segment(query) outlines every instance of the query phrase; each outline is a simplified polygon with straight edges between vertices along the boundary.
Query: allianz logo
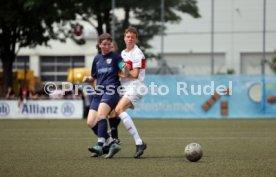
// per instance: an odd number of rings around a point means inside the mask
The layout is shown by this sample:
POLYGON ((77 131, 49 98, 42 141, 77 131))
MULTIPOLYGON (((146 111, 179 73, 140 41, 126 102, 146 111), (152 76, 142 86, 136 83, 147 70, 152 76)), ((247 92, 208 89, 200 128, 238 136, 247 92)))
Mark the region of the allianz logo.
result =
POLYGON ((10 108, 8 104, 6 103, 2 103, 4 102, 0 103, 0 116, 7 116, 10 112, 10 108))
POLYGON ((70 116, 74 113, 75 109, 74 105, 72 103, 68 102, 64 103, 63 103, 61 107, 61 110, 62 114, 66 116, 70 116))
POLYGON ((58 114, 58 106, 42 106, 38 104, 32 104, 26 103, 24 104, 23 105, 21 111, 22 114, 58 114))
MULTIPOLYGON (((59 106, 42 106, 38 104, 31 104, 25 103, 23 105, 21 113, 26 114, 58 114, 59 109, 59 106)), ((60 110, 63 115, 68 116, 72 115, 74 113, 75 109, 73 104, 71 103, 63 103, 60 110)))

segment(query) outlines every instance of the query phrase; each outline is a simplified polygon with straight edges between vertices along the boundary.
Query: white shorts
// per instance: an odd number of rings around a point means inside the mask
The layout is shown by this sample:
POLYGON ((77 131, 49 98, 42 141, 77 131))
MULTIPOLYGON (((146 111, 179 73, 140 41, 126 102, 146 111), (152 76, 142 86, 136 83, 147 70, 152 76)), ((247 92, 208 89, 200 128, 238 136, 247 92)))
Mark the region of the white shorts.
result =
POLYGON ((124 96, 128 98, 130 100, 134 107, 135 107, 138 101, 146 94, 145 91, 146 91, 145 86, 142 82, 142 85, 141 83, 135 84, 131 83, 129 84, 122 84, 123 88, 124 88, 124 92, 122 92, 122 96, 124 96))

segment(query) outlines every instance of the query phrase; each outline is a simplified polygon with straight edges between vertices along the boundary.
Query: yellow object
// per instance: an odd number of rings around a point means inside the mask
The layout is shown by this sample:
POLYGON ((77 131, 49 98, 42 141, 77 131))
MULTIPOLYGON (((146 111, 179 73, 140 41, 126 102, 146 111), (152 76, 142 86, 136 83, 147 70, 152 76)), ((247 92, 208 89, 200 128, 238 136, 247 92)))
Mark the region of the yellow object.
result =
MULTIPOLYGON (((13 71, 13 88, 17 94, 19 87, 18 83, 22 85, 24 82, 25 81, 26 86, 28 86, 30 90, 34 90, 35 86, 35 81, 34 72, 31 70, 26 70, 26 72, 25 73, 24 69, 18 69, 17 71, 13 71)), ((2 86, 3 78, 3 72, 0 72, 0 83, 2 86)), ((0 91, 2 92, 1 88, 0 91)))
POLYGON ((78 82, 82 82, 84 76, 90 76, 91 74, 91 69, 87 68, 76 68, 72 69, 68 69, 68 73, 67 82, 78 83, 78 82))
POLYGON ((21 80, 24 81, 26 79, 27 82, 30 90, 34 90, 35 86, 35 82, 34 73, 32 70, 26 70, 26 74, 25 71, 22 69, 18 69, 17 72, 17 80, 21 80))

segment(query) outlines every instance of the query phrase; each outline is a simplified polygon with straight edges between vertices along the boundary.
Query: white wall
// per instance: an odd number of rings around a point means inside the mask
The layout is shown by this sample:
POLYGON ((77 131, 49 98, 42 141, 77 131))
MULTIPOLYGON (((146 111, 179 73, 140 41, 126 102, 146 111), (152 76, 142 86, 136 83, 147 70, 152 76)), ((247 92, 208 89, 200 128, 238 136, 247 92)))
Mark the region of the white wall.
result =
POLYGON ((85 45, 79 45, 75 44, 72 40, 68 39, 66 43, 64 43, 57 41, 50 41, 49 44, 52 47, 40 46, 36 47, 35 49, 29 48, 22 48, 18 54, 19 55, 25 55, 30 56, 30 68, 35 71, 34 72, 35 76, 40 76, 40 56, 74 56, 78 55, 86 57, 85 58, 85 67, 91 68, 93 59, 97 52, 96 47, 96 42, 98 42, 94 39, 90 40, 87 40, 85 45))
MULTIPOLYGON (((236 73, 241 72, 251 74, 259 74, 260 68, 256 69, 257 65, 251 68, 245 68, 253 66, 246 62, 252 63, 251 59, 242 60, 241 58, 247 56, 253 60, 259 57, 262 52, 262 44, 263 40, 262 36, 263 24, 263 0, 214 0, 215 4, 214 11, 214 43, 215 65, 215 72, 223 72, 229 69, 235 69, 236 73), (243 65, 241 68, 241 61, 243 61, 243 65)), ((210 64, 211 58, 210 54, 211 48, 210 44, 211 40, 211 0, 198 0, 199 11, 202 17, 195 19, 188 15, 180 14, 183 20, 178 24, 166 24, 167 30, 164 39, 164 57, 168 60, 168 66, 179 68, 181 73, 186 74, 206 74, 210 73, 210 64), (193 68, 200 67, 197 69, 193 68)), ((87 41, 87 45, 79 46, 69 39, 66 44, 54 41, 50 41, 51 48, 41 46, 34 49, 27 48, 20 50, 19 55, 27 55, 31 57, 30 66, 38 77, 40 74, 40 69, 39 56, 44 55, 60 56, 77 55, 85 56, 85 66, 90 68, 93 58, 97 52, 95 47, 96 41, 95 37, 87 41)), ((276 0, 267 0, 267 12, 266 51, 270 54, 267 59, 273 55, 276 55, 276 0)), ((152 49, 149 50, 154 53, 160 53, 160 35, 151 40, 152 49)), ((158 62, 151 60, 146 64, 150 67, 159 67, 158 62)), ((91 33, 91 25, 88 29, 91 33)), ((121 12, 116 15, 123 15, 121 12)))
MULTIPOLYGON (((166 53, 163 58, 166 58, 168 62, 167 61, 168 66, 169 66, 174 69, 177 70, 178 74, 184 74, 203 75, 207 75, 211 73, 211 69, 210 64, 211 63, 210 54, 206 53, 184 53, 180 54, 172 53, 166 53)), ((221 73, 226 71, 225 66, 225 55, 222 53, 215 53, 214 56, 215 64, 215 68, 214 66, 215 73, 221 73)))
MULTIPOLYGON (((261 69, 260 65, 262 57, 262 53, 241 53, 240 59, 241 59, 240 63, 241 63, 240 67, 241 73, 248 74, 259 74, 261 73, 261 69)), ((268 64, 266 65, 265 66, 265 73, 267 74, 271 74, 273 73, 268 64)), ((269 61, 273 56, 273 54, 268 52, 266 56, 269 61)))
MULTIPOLYGON (((235 69, 236 73, 240 73, 241 55, 243 53, 261 54, 262 50, 263 38, 262 39, 263 21, 263 0, 214 0, 214 53, 225 53, 225 66, 226 69, 235 69)), ((182 15, 182 21, 178 24, 166 24, 167 30, 164 39, 164 51, 166 57, 166 53, 170 53, 170 58, 166 58, 171 61, 172 53, 185 56, 192 52, 193 54, 198 55, 202 53, 210 53, 211 49, 211 0, 198 0, 199 11, 202 17, 198 19, 195 19, 187 15, 182 15)), ((276 0, 267 0, 266 39, 266 50, 267 52, 276 54, 276 0)), ((160 36, 154 38, 151 43, 153 47, 151 51, 156 53, 160 53, 160 36)), ((187 74, 198 74, 196 73, 186 73, 187 74)), ((208 62, 206 64, 210 65, 208 62)))

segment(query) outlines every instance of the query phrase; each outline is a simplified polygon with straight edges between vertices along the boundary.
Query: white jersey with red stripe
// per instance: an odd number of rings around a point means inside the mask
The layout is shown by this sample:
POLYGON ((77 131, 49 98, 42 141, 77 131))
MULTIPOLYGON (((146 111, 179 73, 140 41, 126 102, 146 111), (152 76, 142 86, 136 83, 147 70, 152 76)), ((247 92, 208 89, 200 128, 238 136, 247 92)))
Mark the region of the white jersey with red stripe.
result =
POLYGON ((122 78, 121 81, 122 84, 126 84, 129 82, 141 83, 142 84, 144 83, 145 73, 145 57, 143 53, 136 44, 133 49, 127 52, 124 49, 121 53, 121 57, 123 58, 124 62, 130 65, 130 69, 136 68, 140 68, 140 70, 139 75, 137 79, 131 79, 127 77, 126 78, 122 78))
POLYGON ((122 94, 128 98, 131 102, 134 108, 136 104, 146 93, 144 82, 145 74, 145 57, 142 51, 135 45, 133 49, 127 52, 124 50, 122 51, 121 56, 123 58, 124 62, 130 65, 130 70, 134 68, 139 68, 140 70, 139 74, 137 79, 133 79, 126 77, 121 78, 121 83, 124 88, 124 90, 122 94))

